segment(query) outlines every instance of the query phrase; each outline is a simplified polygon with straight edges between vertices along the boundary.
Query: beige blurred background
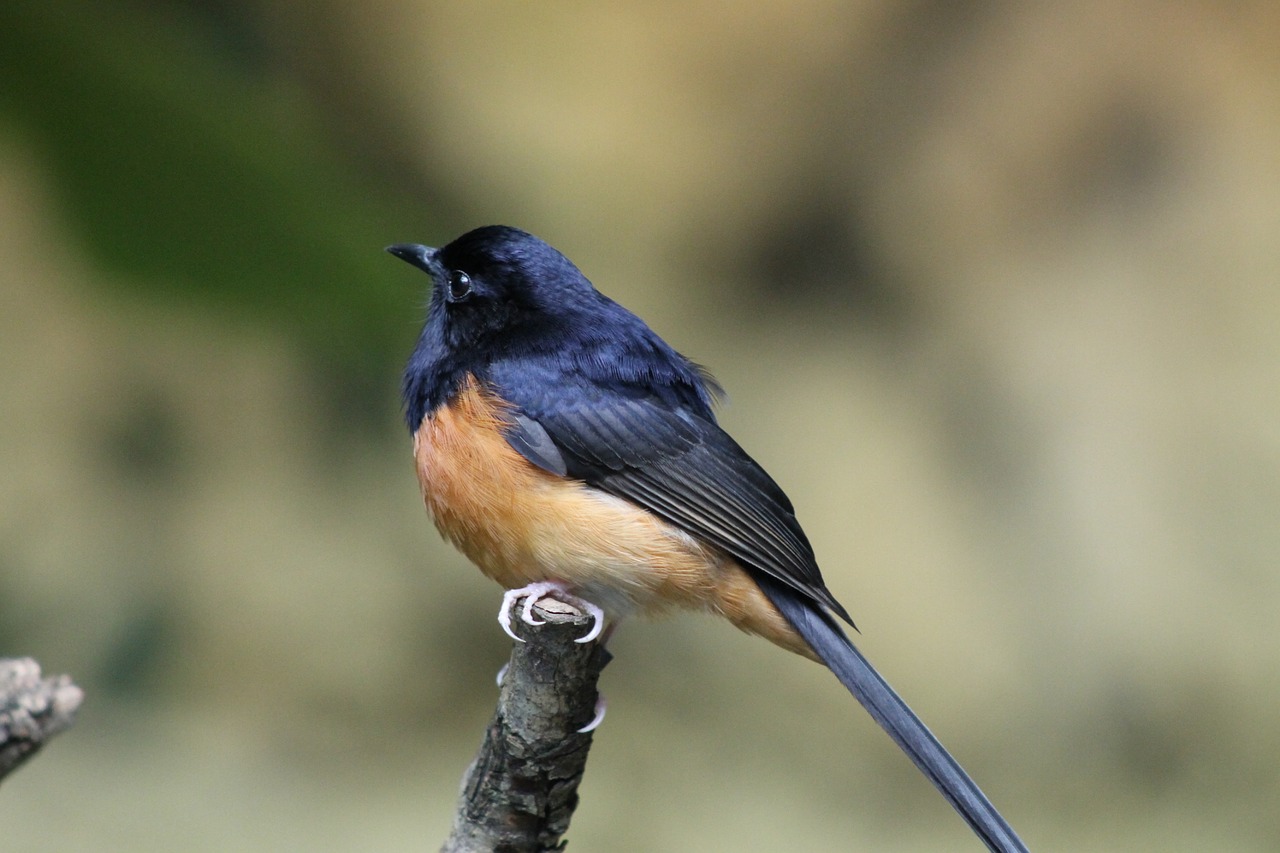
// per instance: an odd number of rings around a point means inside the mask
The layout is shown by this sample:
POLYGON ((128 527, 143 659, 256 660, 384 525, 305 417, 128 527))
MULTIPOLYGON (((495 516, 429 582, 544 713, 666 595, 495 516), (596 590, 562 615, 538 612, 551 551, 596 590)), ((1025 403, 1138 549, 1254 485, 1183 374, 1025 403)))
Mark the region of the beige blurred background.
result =
MULTIPOLYGON (((18 851, 431 850, 445 837, 460 777, 487 723, 508 644, 494 622, 499 591, 439 542, 422 511, 398 407, 398 378, 425 307, 424 278, 380 252, 391 241, 440 242, 489 221, 518 225, 548 239, 685 353, 711 367, 731 393, 722 421, 791 493, 832 588, 859 621, 862 646, 1037 850, 1280 850, 1280 8, 1273 3, 479 2, 8 2, 0 22, 0 655, 31 655, 87 688, 79 724, 0 789, 0 847, 18 851)), ((610 698, 569 838, 579 851, 977 850, 964 825, 826 672, 703 617, 624 627, 603 685, 610 698)))

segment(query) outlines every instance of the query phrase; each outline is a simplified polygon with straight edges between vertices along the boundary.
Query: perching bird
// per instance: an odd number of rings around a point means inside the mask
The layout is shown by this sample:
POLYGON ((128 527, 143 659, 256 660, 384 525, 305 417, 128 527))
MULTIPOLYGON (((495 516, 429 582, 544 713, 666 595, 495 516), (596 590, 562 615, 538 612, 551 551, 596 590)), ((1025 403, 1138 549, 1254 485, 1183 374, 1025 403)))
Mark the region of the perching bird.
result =
POLYGON ((537 597, 555 589, 592 606, 598 624, 677 607, 721 614, 741 629, 828 666, 993 851, 1024 851, 1025 846, 972 780, 854 646, 836 621, 850 616, 827 589, 791 502, 775 482, 717 423, 711 406, 719 388, 704 371, 672 348, 635 315, 600 293, 564 255, 538 238, 514 228, 493 225, 468 232, 439 250, 411 244, 392 245, 387 251, 427 272, 434 281, 426 323, 404 374, 403 391, 419 479, 427 507, 440 533, 508 592, 502 612, 505 618, 513 595, 528 594, 523 616, 537 597))

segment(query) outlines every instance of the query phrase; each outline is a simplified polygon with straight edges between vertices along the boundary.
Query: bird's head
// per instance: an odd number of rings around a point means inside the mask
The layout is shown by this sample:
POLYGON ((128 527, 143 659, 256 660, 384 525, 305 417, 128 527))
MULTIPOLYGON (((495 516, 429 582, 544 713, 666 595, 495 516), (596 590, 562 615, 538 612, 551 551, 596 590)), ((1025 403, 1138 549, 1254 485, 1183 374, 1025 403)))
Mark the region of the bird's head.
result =
POLYGON ((450 347, 471 347, 499 336, 559 326, 572 315, 598 307, 603 298, 570 260, 557 250, 531 234, 506 226, 487 226, 467 232, 439 250, 415 244, 399 244, 388 247, 386 251, 428 273, 433 281, 428 324, 434 324, 450 347))

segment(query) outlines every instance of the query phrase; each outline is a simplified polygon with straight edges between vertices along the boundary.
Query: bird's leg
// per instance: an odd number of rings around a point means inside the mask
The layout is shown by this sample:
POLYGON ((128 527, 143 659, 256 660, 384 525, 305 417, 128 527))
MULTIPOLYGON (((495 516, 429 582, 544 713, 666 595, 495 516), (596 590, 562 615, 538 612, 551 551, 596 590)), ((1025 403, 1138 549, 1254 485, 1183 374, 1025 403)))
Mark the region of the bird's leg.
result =
POLYGON ((498 621, 505 632, 518 642, 526 642, 512 630, 510 613, 513 605, 523 597, 524 603, 520 609, 520 620, 529 625, 539 625, 545 622, 533 615, 532 608, 537 602, 551 593, 556 593, 555 598, 578 607, 594 620, 592 627, 583 637, 575 639, 576 643, 587 643, 597 638, 605 628, 605 614, 600 607, 568 592, 564 584, 551 581, 534 582, 522 588, 509 590, 504 593, 502 608, 499 614, 498 621))

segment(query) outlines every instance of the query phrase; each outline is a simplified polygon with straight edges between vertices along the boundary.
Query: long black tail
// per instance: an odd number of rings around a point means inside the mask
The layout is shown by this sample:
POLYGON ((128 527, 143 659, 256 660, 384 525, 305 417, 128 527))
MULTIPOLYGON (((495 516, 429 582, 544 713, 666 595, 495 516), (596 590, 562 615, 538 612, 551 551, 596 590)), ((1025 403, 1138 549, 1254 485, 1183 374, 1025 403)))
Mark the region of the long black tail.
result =
POLYGON ((921 721, 850 641, 834 620, 805 597, 791 588, 765 577, 758 580, 764 592, 853 695, 938 789, 990 849, 998 853, 1027 852, 1026 846, 974 782, 921 721))

